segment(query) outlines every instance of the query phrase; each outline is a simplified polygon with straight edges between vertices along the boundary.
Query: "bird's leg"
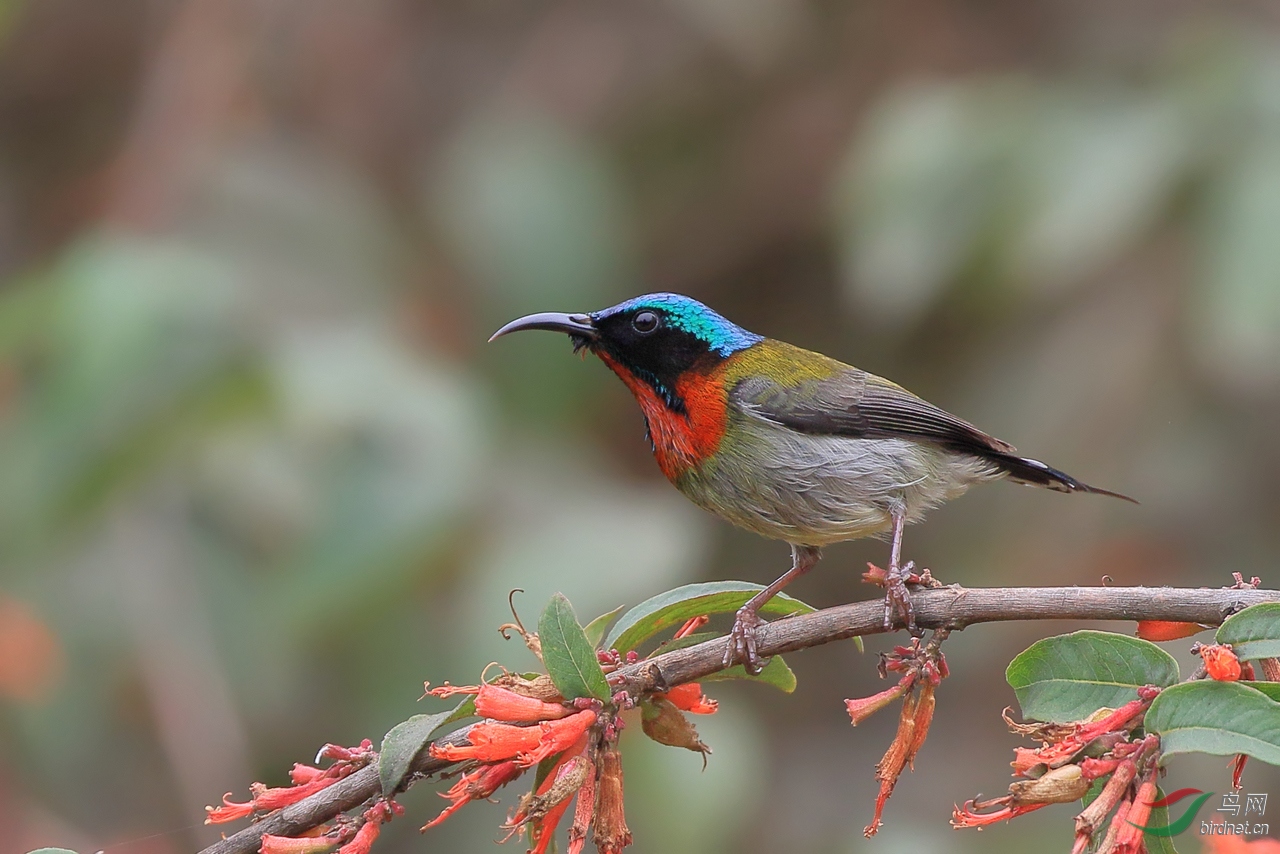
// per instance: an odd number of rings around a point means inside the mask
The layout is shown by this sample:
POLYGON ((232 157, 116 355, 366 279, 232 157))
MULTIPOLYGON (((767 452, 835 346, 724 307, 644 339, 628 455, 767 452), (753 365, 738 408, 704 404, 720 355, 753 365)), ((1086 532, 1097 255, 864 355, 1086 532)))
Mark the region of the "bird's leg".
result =
POLYGON ((763 668, 757 652, 756 629, 764 622, 759 615, 760 609, 787 585, 813 567, 819 560, 821 553, 817 547, 792 545, 793 564, 791 569, 753 597, 737 611, 729 637, 729 643, 723 661, 725 667, 732 666, 736 661, 742 663, 749 673, 758 674, 763 668))
POLYGON ((886 630, 892 630, 896 617, 902 617, 909 632, 914 635, 918 635, 919 630, 915 623, 914 612, 909 592, 905 583, 905 574, 900 563, 902 539, 905 526, 905 515, 900 512, 893 512, 891 516, 892 520, 892 541, 889 565, 885 577, 885 607, 884 626, 886 630))

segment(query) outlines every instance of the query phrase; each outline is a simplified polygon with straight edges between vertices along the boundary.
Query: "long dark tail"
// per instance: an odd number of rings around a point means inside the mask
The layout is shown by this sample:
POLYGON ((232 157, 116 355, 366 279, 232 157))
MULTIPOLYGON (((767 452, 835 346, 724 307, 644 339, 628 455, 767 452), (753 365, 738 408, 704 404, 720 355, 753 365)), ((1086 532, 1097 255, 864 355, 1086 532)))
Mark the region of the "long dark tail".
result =
POLYGON ((1083 492, 1110 496, 1137 504, 1136 500, 1126 495, 1088 485, 1061 471, 1055 469, 1040 461, 997 452, 982 454, 983 458, 995 463, 1015 481, 1043 487, 1064 493, 1083 492))

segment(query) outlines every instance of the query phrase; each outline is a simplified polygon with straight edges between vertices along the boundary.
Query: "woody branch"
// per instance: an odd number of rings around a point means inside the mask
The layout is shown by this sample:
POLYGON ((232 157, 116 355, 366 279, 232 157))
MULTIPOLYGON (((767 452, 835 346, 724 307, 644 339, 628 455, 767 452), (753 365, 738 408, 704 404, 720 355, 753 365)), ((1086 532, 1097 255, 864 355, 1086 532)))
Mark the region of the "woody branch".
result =
MULTIPOLYGON (((923 628, 961 629, 976 623, 1039 620, 1159 620, 1217 625, 1234 612, 1263 602, 1280 602, 1280 590, 1216 588, 1078 587, 1014 588, 963 588, 955 586, 917 591, 913 596, 917 623, 923 628)), ((292 836, 317 826, 379 794, 380 784, 376 762, 319 792, 203 849, 199 854, 250 854, 257 851, 263 834, 292 836)), ((765 624, 758 633, 758 648, 762 656, 778 655, 849 638, 883 632, 883 602, 879 599, 834 607, 765 624)), ((633 696, 698 680, 723 669, 725 639, 715 639, 620 668, 608 677, 615 690, 627 690, 633 696)), ((410 783, 448 768, 452 763, 431 758, 424 749, 414 764, 410 783)), ((467 726, 436 739, 435 744, 466 744, 467 726)))

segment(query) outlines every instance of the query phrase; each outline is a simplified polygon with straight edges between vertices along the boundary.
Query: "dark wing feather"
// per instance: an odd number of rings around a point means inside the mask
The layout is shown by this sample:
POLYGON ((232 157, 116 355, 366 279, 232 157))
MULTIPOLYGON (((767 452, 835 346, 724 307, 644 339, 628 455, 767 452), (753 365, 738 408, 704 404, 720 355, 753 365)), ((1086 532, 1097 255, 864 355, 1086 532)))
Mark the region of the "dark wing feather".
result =
POLYGON ((732 394, 740 406, 756 415, 802 433, 846 436, 852 438, 904 438, 935 443, 959 451, 982 455, 991 452, 1009 454, 1015 450, 1012 446, 983 432, 971 424, 927 402, 895 384, 853 368, 846 368, 833 376, 821 379, 806 379, 794 385, 784 385, 762 376, 746 378, 736 386, 732 394))
POLYGON ((1127 496, 1093 487, 1039 461, 1018 456, 1015 448, 893 383, 846 365, 832 376, 819 379, 807 378, 788 386, 759 375, 741 380, 732 391, 732 398, 746 411, 801 433, 846 436, 852 438, 899 438, 932 443, 955 452, 972 455, 992 462, 1014 480, 1064 492, 1089 492, 1135 501, 1127 496))

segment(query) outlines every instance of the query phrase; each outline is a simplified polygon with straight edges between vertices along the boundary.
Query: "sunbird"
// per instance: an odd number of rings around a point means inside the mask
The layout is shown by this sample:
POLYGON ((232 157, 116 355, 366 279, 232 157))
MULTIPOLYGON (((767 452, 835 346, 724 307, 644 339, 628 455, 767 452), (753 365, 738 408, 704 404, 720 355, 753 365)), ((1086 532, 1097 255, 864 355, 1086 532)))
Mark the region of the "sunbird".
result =
POLYGON ((913 634, 918 632, 905 580, 913 565, 900 563, 904 525, 920 521, 928 510, 964 493, 972 484, 1004 478, 1057 491, 1095 493, 1133 501, 1130 497, 1086 484, 1042 462, 1017 455, 1015 448, 888 380, 817 353, 750 332, 695 299, 671 292, 642 295, 594 313, 538 313, 518 318, 499 329, 489 341, 519 330, 549 330, 568 334, 576 353, 584 348, 598 356, 629 388, 642 410, 652 451, 663 474, 692 502, 739 527, 791 544, 792 567, 737 611, 724 661, 759 672, 756 636, 761 606, 818 562, 823 545, 890 533, 891 547, 885 578, 885 628, 890 630, 899 618, 913 634))

